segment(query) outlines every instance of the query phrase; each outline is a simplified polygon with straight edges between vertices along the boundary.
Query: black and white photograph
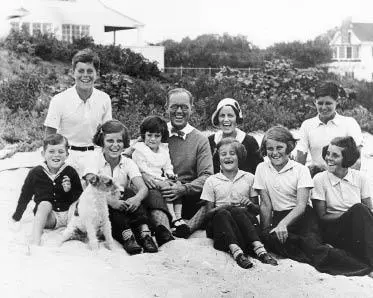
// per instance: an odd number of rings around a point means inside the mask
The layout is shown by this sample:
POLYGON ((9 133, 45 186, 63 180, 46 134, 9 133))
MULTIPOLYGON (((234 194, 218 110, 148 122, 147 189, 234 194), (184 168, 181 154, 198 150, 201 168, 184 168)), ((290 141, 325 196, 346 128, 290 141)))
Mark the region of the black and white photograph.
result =
POLYGON ((269 0, 265 1, 241 0, 138 1, 116 0, 2 0, 0 14, 0 226, 1 298, 158 297, 162 298, 213 297, 373 297, 373 2, 366 0, 269 0))

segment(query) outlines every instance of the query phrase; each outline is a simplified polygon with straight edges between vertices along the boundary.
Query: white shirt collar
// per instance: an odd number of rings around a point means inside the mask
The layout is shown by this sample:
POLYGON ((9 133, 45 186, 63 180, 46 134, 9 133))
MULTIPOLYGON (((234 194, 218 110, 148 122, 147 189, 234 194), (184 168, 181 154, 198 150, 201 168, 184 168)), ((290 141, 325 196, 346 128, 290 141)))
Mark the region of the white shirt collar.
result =
POLYGON ((351 170, 352 169, 348 169, 348 171, 345 177, 341 178, 338 177, 333 174, 334 173, 327 172, 327 174, 332 185, 333 186, 335 186, 343 180, 344 180, 350 183, 351 184, 356 186, 353 177, 351 170))
MULTIPOLYGON (((242 143, 246 135, 246 133, 241 130, 237 128, 236 129, 236 135, 235 139, 241 143, 242 143)), ((221 140, 223 136, 223 134, 222 130, 220 130, 215 133, 214 140, 215 144, 218 144, 221 140)))
MULTIPOLYGON (((341 117, 336 111, 335 117, 327 122, 328 123, 330 122, 337 125, 342 121, 341 117)), ((325 123, 320 120, 319 115, 317 115, 317 118, 316 116, 318 126, 322 125, 326 125, 325 123)))
POLYGON ((44 162, 40 165, 42 166, 44 171, 51 180, 54 181, 61 173, 67 166, 68 165, 64 163, 61 167, 57 172, 56 174, 52 174, 49 169, 46 163, 47 162, 44 162))
POLYGON ((270 168, 275 171, 279 173, 282 173, 287 171, 291 169, 295 166, 297 162, 293 160, 289 159, 286 165, 279 171, 278 172, 271 163, 269 159, 267 163, 270 168))
MULTIPOLYGON (((184 134, 183 139, 185 140, 187 135, 190 133, 194 130, 194 127, 192 126, 188 123, 187 124, 184 128, 179 131, 182 131, 184 134)), ((171 130, 173 126, 172 125, 170 121, 169 123, 167 123, 168 128, 169 132, 169 136, 171 137, 172 136, 178 136, 176 133, 172 133, 171 130)))
MULTIPOLYGON (((243 170, 238 170, 238 171, 232 182, 234 182, 241 178, 242 177, 246 175, 246 172, 242 171, 243 170)), ((220 172, 216 174, 216 178, 220 179, 224 181, 232 181, 226 177, 223 173, 220 172)))

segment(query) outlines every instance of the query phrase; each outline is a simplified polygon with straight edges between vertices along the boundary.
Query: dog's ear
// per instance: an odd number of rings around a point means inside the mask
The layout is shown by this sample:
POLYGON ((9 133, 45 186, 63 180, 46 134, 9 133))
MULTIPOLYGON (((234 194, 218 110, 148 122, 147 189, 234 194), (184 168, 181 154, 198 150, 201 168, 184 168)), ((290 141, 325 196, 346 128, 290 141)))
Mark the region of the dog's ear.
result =
POLYGON ((94 186, 96 186, 99 182, 99 176, 97 175, 91 175, 89 178, 88 182, 94 186))

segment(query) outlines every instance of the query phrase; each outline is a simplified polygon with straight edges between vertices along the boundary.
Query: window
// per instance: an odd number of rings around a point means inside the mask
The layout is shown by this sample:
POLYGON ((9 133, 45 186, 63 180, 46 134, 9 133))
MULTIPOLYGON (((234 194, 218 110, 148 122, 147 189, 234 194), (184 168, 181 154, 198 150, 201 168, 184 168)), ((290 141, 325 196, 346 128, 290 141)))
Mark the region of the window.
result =
POLYGON ((359 46, 355 46, 352 48, 353 52, 353 57, 354 59, 358 59, 359 57, 359 53, 360 49, 359 46))
POLYGON ((348 43, 351 44, 351 32, 348 32, 348 43))
POLYGON ((72 42, 74 38, 75 39, 78 39, 84 36, 88 36, 89 34, 89 26, 87 25, 77 25, 63 24, 62 27, 62 40, 65 41, 72 42))
POLYGON ((339 49, 339 58, 343 58, 342 59, 346 57, 345 52, 345 47, 344 46, 340 46, 339 49))
POLYGON ((345 72, 345 77, 353 79, 354 77, 354 72, 345 72))
POLYGON ((78 25, 72 25, 72 35, 73 39, 79 39, 80 37, 80 26, 78 25))
POLYGON ((346 57, 347 59, 351 59, 352 55, 352 48, 350 47, 346 47, 346 57))
POLYGON ((32 35, 36 35, 41 33, 41 23, 33 23, 32 26, 32 35))
POLYGON ((71 26, 67 24, 63 24, 62 27, 62 39, 63 41, 67 41, 70 42, 71 40, 71 26))
POLYGON ((333 47, 332 52, 332 56, 334 59, 338 57, 338 48, 337 47, 333 47))
POLYGON ((89 26, 87 25, 82 25, 81 28, 81 37, 89 36, 89 26))

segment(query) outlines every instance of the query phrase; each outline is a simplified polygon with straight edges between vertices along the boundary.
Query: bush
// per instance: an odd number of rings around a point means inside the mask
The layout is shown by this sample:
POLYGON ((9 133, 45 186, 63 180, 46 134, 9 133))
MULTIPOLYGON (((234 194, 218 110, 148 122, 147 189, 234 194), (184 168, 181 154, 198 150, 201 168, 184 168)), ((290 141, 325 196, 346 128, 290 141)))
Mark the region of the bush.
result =
POLYGON ((37 101, 38 97, 41 93, 42 85, 43 85, 39 74, 25 72, 27 73, 22 73, 19 77, 12 80, 6 81, 2 81, 0 84, 0 102, 2 102, 12 111, 17 111, 18 109, 29 110, 33 109, 37 101))
POLYGON ((18 151, 33 151, 42 146, 42 141, 44 133, 44 128, 43 124, 47 110, 45 110, 41 113, 37 113, 36 111, 31 111, 20 109, 15 112, 3 105, 0 105, 0 122, 2 129, 0 139, 4 142, 12 144, 17 143, 18 145, 18 151))
POLYGON ((74 39, 72 43, 58 40, 53 34, 44 34, 30 35, 28 32, 22 31, 12 31, 5 39, 3 43, 3 47, 20 54, 27 54, 33 56, 39 57, 44 60, 49 61, 55 60, 64 62, 70 64, 74 54, 80 50, 88 47, 95 51, 99 55, 101 62, 100 74, 105 74, 111 72, 117 72, 144 79, 148 79, 152 77, 158 77, 160 73, 156 62, 151 62, 143 57, 141 54, 135 53, 118 45, 96 45, 91 37, 83 37, 79 39, 74 39))

